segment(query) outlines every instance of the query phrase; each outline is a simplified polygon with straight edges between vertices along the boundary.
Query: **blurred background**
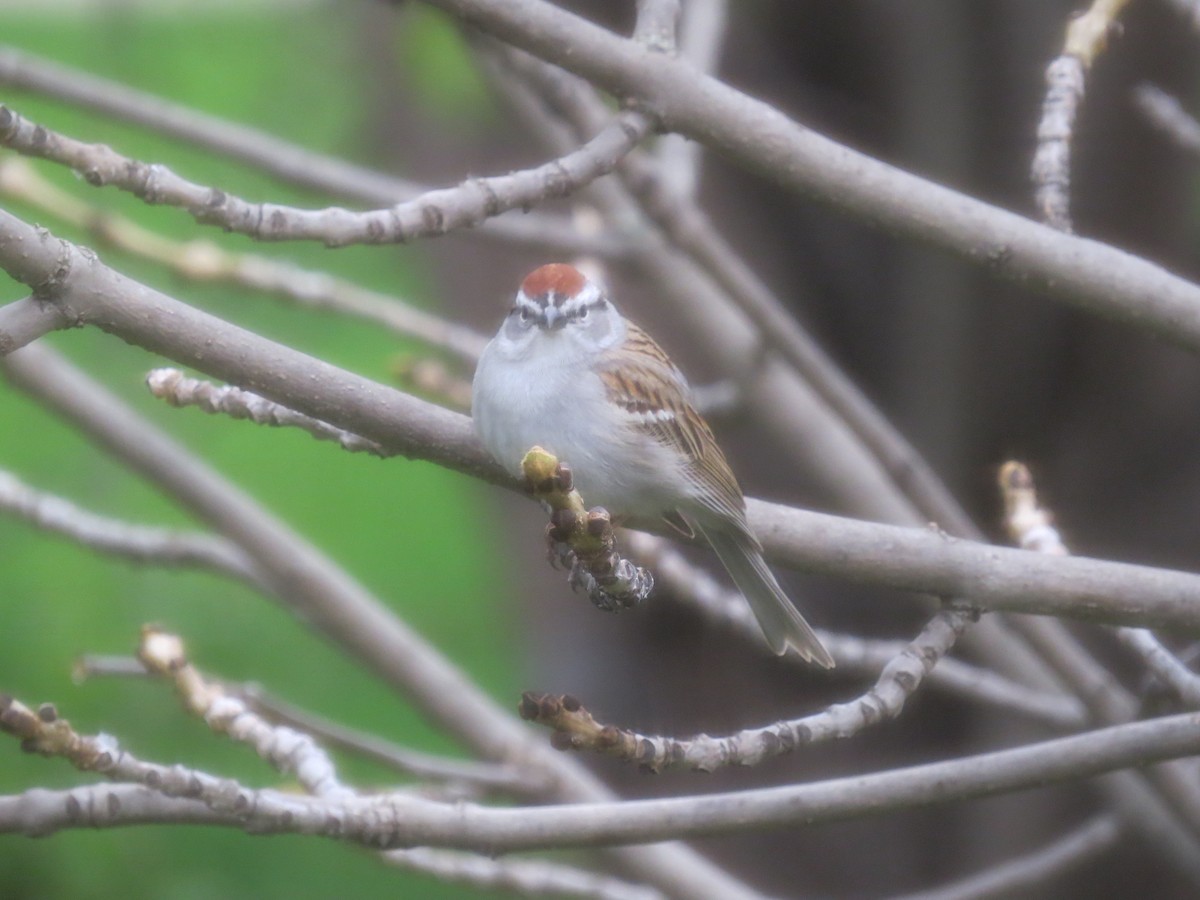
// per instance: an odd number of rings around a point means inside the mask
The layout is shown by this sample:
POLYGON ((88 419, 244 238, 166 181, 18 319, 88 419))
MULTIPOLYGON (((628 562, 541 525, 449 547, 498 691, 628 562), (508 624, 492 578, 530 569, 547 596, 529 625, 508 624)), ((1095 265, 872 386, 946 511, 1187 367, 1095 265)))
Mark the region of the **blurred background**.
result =
MULTIPOLYGON (((718 227, 936 469, 979 524, 999 541, 995 469, 1010 456, 1029 462, 1071 548, 1086 555, 1196 570, 1200 467, 1200 360, 1172 345, 1034 296, 937 252, 897 240, 706 156, 700 198, 718 227)), ((164 363, 98 332, 82 329, 47 339, 325 550, 509 707, 524 689, 574 693, 609 721, 651 733, 718 733, 808 711, 859 692, 867 681, 791 669, 662 602, 623 616, 601 616, 544 563, 543 515, 534 505, 425 464, 344 454, 302 435, 164 407, 143 389, 144 372, 164 363)), ((417 2, 7 2, 0 6, 0 38, 8 45, 256 127, 304 146, 432 185, 533 165, 549 156, 492 91, 450 20, 417 2)), ((1028 173, 1047 66, 1078 3, 1055 0, 745 0, 731 4, 720 75, 847 145, 1007 208, 1032 214, 1028 173)), ((240 587, 208 575, 133 568, 0 517, 4 651, 0 656, 0 689, 33 703, 51 699, 82 731, 108 731, 145 759, 179 761, 262 785, 275 782, 271 771, 185 716, 165 685, 122 680, 71 681, 78 654, 132 652, 142 622, 158 622, 183 634, 198 665, 225 678, 256 681, 291 701, 422 750, 456 751, 406 704, 286 614, 240 587)), ((299 838, 252 839, 218 830, 147 828, 0 840, 0 897, 277 897, 393 893, 450 898, 475 892, 391 871, 357 849, 299 838)), ((1200 36, 1167 1, 1133 2, 1091 76, 1074 146, 1073 203, 1076 230, 1196 276, 1197 203, 1194 161, 1145 123, 1130 99, 1135 85, 1150 81, 1195 108, 1200 36)), ((1088 788, 1065 788, 842 825, 703 842, 698 846, 768 891, 874 897, 916 889, 1040 846, 1100 804, 1088 788)), ((462 234, 402 247, 260 246, 205 229, 203 237, 330 271, 492 333, 517 283, 547 252, 462 234)), ((593 767, 630 795, 731 789, 937 759, 1045 734, 1021 722, 981 722, 977 709, 926 693, 901 718, 842 745, 719 776, 650 776, 601 760, 593 767)), ((0 468, 96 511, 138 522, 188 524, 176 508, 21 394, 0 383, 0 468)), ((366 323, 283 306, 262 296, 181 281, 142 261, 103 251, 117 269, 252 330, 379 381, 422 350, 366 323)), ((0 86, 0 99, 31 120, 252 199, 314 207, 338 201, 280 184, 240 164, 35 94, 0 86)), ((840 512, 837 492, 788 466, 753 417, 732 413, 714 423, 748 494, 840 512)), ((784 581, 818 625, 867 636, 910 637, 923 621, 918 607, 841 583, 788 574, 784 581)), ((1046 896, 1188 895, 1148 849, 1131 840, 1046 896)), ((704 348, 671 342, 677 328, 650 285, 617 265, 608 276, 621 308, 657 334, 696 384, 716 377, 704 348)), ((39 164, 47 179, 175 238, 201 233, 185 214, 86 186, 68 172, 39 164)), ((60 762, 29 758, 0 746, 0 792, 87 782, 60 762)), ((629 29, 633 4, 598 0, 564 4, 616 29, 629 29)), ((389 782, 388 774, 347 758, 344 776, 365 784, 389 782)), ((12 210, 86 245, 90 238, 16 203, 12 210)), ((0 275, 0 303, 27 292, 0 275)))

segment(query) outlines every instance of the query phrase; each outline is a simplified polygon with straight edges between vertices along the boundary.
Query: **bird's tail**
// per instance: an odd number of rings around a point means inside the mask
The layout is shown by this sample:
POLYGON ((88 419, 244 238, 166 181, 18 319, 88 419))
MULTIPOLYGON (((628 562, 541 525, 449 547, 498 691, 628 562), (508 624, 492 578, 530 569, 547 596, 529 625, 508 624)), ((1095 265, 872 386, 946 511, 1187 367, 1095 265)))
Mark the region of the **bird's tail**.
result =
POLYGON ((692 521, 711 545, 753 611, 771 649, 778 655, 785 654, 789 645, 795 648, 802 658, 825 668, 833 668, 835 663, 814 632, 781 588, 766 563, 757 542, 751 535, 737 531, 704 526, 692 521))

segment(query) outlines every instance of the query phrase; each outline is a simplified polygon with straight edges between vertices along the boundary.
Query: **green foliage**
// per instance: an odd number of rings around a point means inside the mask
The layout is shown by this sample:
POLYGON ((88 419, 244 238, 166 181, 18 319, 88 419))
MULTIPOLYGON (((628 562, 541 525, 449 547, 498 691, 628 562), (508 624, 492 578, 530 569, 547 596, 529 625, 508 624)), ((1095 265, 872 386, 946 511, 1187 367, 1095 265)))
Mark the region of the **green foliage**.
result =
MULTIPOLYGON (((411 707, 289 614, 238 585, 207 574, 143 569, 104 557, 0 517, 0 570, 4 576, 0 689, 31 703, 51 700, 82 730, 112 732, 135 754, 169 763, 177 761, 262 784, 277 783, 276 775, 245 749, 213 736, 181 710, 167 685, 135 681, 71 682, 72 663, 79 653, 128 654, 143 622, 156 622, 183 635, 198 666, 226 678, 255 680, 292 702, 420 749, 455 752, 411 707)), ((430 465, 352 455, 304 436, 169 408, 149 397, 141 383, 147 370, 165 362, 94 331, 72 331, 47 339, 349 570, 505 702, 517 694, 509 635, 483 552, 482 489, 430 465)), ((79 15, 0 11, 0 33, 15 46, 274 133, 318 150, 366 160, 371 153, 360 146, 373 74, 356 54, 366 10, 342 5, 193 8, 178 17, 117 5, 79 15)), ((475 893, 384 868, 370 854, 332 843, 296 838, 253 838, 218 829, 144 828, 105 832, 70 832, 37 842, 10 836, 0 862, 2 896, 174 898, 405 895, 433 897, 475 893)), ((0 381, 0 464, 35 487, 66 496, 84 507, 131 521, 201 528, 160 495, 22 395, 0 381)), ((102 252, 120 270, 262 334, 382 381, 392 357, 406 346, 377 327, 289 308, 226 288, 181 283, 149 264, 102 252)), ((95 202, 172 236, 203 236, 233 247, 286 257, 410 299, 435 296, 415 249, 253 246, 248 240, 199 230, 181 211, 149 208, 114 191, 89 189, 70 173, 39 163, 40 172, 95 202)), ((224 159, 36 96, 14 93, 2 98, 23 115, 83 140, 103 142, 140 159, 165 163, 186 177, 247 196, 313 206, 325 204, 224 159)), ((441 122, 473 113, 482 101, 454 36, 440 19, 421 18, 417 37, 408 38, 404 69, 441 122)), ((0 744, 0 792, 88 782, 61 762, 24 757, 11 741, 0 744)), ((350 762, 343 771, 368 783, 385 783, 392 775, 350 762)), ((88 243, 84 236, 13 205, 63 236, 88 243)), ((0 303, 27 292, 0 275, 0 303)))
POLYGON ((399 59, 411 90, 424 107, 438 116, 441 123, 451 128, 479 122, 488 113, 487 88, 464 46, 458 30, 443 13, 423 5, 411 4, 406 12, 407 19, 398 41, 399 59))

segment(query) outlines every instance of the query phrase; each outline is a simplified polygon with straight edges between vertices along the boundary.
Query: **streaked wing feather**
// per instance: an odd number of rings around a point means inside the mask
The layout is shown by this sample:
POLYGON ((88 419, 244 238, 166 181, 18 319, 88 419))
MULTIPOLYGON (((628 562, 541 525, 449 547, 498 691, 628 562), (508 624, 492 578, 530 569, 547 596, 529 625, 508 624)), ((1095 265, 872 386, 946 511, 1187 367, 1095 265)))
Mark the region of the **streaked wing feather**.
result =
POLYGON ((611 352, 601 366, 600 374, 610 400, 629 415, 632 425, 657 441, 680 452, 686 460, 686 466, 700 488, 698 499, 715 513, 734 522, 749 535, 745 522, 744 502, 742 492, 710 428, 691 404, 686 380, 655 341, 637 326, 629 322, 626 341, 611 352))

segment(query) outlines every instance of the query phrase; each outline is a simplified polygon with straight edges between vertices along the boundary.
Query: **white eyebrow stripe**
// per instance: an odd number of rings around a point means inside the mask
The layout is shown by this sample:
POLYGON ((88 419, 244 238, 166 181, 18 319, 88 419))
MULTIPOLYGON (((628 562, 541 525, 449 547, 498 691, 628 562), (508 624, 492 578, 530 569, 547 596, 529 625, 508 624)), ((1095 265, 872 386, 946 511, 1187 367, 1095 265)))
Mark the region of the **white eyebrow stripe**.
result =
POLYGON ((579 295, 565 299, 559 304, 559 295, 553 293, 541 294, 531 297, 522 290, 517 292, 510 314, 517 313, 524 310, 537 319, 544 319, 548 307, 552 305, 558 308, 564 318, 569 319, 576 317, 585 310, 598 310, 608 305, 608 299, 593 285, 588 285, 579 295))
MULTIPOLYGON (((534 319, 545 320, 548 309, 552 306, 558 309, 557 305, 549 302, 544 294, 532 299, 522 294, 517 297, 513 307, 513 312, 522 311, 528 312, 534 319)), ((566 310, 559 310, 565 314, 566 310)))
POLYGON ((515 302, 519 303, 524 302, 534 307, 543 308, 552 305, 564 308, 570 305, 590 306, 594 304, 607 302, 603 293, 597 285, 589 282, 575 295, 561 294, 555 291, 549 291, 532 296, 525 293, 524 288, 518 291, 515 302))

